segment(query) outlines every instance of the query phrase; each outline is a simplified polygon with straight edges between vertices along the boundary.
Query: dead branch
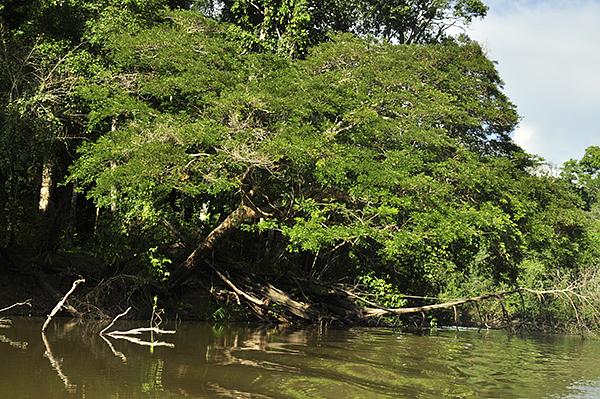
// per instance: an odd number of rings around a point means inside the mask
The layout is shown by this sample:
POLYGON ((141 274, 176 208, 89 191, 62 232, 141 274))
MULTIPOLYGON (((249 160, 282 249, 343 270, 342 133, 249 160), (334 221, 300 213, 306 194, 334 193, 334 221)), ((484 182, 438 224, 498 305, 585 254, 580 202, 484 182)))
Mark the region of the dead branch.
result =
MULTIPOLYGON (((296 300, 280 289, 270 284, 260 285, 249 283, 257 294, 251 294, 247 290, 243 290, 236 285, 213 265, 209 263, 209 265, 224 283, 232 289, 237 298, 243 298, 248 302, 252 311, 260 317, 263 318, 268 310, 275 311, 268 305, 272 303, 278 304, 291 314, 307 321, 314 321, 318 316, 311 305, 296 300), (260 300, 257 295, 262 297, 260 300)), ((279 312, 280 321, 290 321, 289 317, 283 314, 283 312, 279 312)))
POLYGON ((132 337, 132 335, 140 335, 147 332, 151 332, 151 337, 155 334, 174 334, 177 332, 173 330, 163 330, 157 327, 148 327, 136 328, 124 331, 115 331, 107 332, 115 323, 120 318, 126 315, 131 310, 131 306, 128 309, 115 317, 110 324, 101 331, 100 331, 99 335, 108 343, 111 350, 115 356, 120 357, 125 363, 127 359, 124 354, 115 350, 110 341, 105 338, 105 335, 114 339, 121 339, 138 345, 154 347, 159 346, 174 348, 175 344, 159 341, 154 341, 153 337, 149 342, 136 337, 132 337))
MULTIPOLYGON (((47 293, 57 301, 60 301, 61 297, 60 295, 44 277, 39 272, 33 274, 35 278, 41 289, 45 290, 47 293)), ((63 309, 68 312, 75 317, 79 317, 82 315, 74 307, 69 304, 65 303, 63 309)))
POLYGON ((507 312, 503 302, 504 298, 510 295, 519 293, 520 294, 525 292, 534 294, 541 298, 545 295, 565 296, 574 310, 578 325, 582 323, 577 307, 570 296, 574 295, 581 300, 582 295, 575 292, 575 287, 570 287, 562 289, 542 290, 536 290, 524 287, 519 287, 512 290, 486 294, 478 296, 459 299, 437 304, 414 307, 398 308, 386 308, 373 303, 349 291, 343 290, 346 294, 374 307, 364 307, 359 312, 361 316, 366 318, 390 315, 397 315, 420 314, 436 310, 449 309, 456 309, 457 306, 473 303, 477 304, 490 299, 495 299, 499 300, 502 307, 504 316, 507 317, 507 312))
POLYGON ((311 305, 295 300, 286 293, 270 284, 266 284, 266 286, 262 288, 262 294, 271 301, 285 307, 289 312, 298 317, 308 321, 316 320, 316 315, 311 305))
POLYGON ((11 309, 20 306, 27 306, 31 307, 32 306, 31 301, 31 299, 27 299, 27 300, 23 302, 19 302, 7 307, 0 309, 0 313, 11 309))
POLYGON ((493 298, 500 298, 517 292, 520 290, 511 290, 502 292, 487 294, 479 296, 466 298, 458 300, 438 304, 415 307, 401 308, 395 308, 393 309, 381 307, 375 308, 364 308, 361 314, 365 317, 375 317, 384 316, 389 314, 398 315, 404 315, 428 312, 433 310, 448 309, 469 303, 481 302, 493 298))
POLYGON ((53 318, 56 314, 64 305, 69 296, 71 295, 80 284, 85 283, 85 279, 77 279, 73 284, 71 288, 65 295, 57 304, 52 311, 51 311, 42 327, 42 333, 46 332, 49 325, 53 318))
POLYGON ((251 303, 255 305, 263 308, 266 304, 265 302, 257 298, 256 297, 245 292, 240 289, 235 285, 222 273, 218 269, 211 265, 211 267, 215 272, 221 279, 226 284, 233 290, 235 294, 242 297, 251 303))
POLYGON ((99 332, 99 336, 100 334, 101 336, 113 326, 118 319, 126 315, 132 308, 128 306, 127 310, 120 314, 115 317, 109 325, 99 332))

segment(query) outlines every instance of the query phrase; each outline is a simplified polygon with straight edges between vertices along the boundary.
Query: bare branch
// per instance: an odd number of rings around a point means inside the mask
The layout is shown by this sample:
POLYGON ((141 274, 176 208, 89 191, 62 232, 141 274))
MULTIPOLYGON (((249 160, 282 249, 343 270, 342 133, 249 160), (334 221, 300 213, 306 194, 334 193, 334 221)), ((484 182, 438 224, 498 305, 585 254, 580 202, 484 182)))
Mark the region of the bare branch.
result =
POLYGON ((102 330, 101 330, 99 334, 102 335, 112 327, 118 319, 128 314, 128 312, 133 308, 129 307, 128 306, 127 310, 116 316, 109 325, 102 330))
POLYGON ((31 299, 27 299, 27 300, 23 302, 19 302, 5 308, 1 309, 0 308, 0 313, 11 309, 15 307, 22 306, 27 306, 31 307, 31 299))
POLYGON ((65 295, 57 304, 48 316, 45 322, 42 327, 42 333, 45 333, 52 319, 56 314, 64 305, 69 296, 71 295, 80 284, 85 283, 85 279, 77 279, 73 284, 71 288, 65 295))

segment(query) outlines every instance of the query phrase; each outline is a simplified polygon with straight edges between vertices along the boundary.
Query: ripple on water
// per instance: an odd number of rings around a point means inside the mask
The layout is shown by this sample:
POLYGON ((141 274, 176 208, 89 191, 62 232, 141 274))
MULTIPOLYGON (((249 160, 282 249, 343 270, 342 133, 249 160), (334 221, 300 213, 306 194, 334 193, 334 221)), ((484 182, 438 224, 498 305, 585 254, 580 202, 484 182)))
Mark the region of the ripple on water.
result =
POLYGON ((600 342, 569 337, 511 337, 502 332, 445 331, 423 336, 404 334, 388 329, 317 330, 313 329, 253 328, 246 326, 214 326, 190 323, 181 325, 172 340, 176 348, 145 348, 126 342, 112 342, 112 348, 87 327, 58 322, 49 332, 45 344, 39 337, 39 320, 14 320, 12 328, 3 330, 0 345, 0 398, 87 398, 242 398, 277 399, 300 398, 504 398, 600 398, 600 342))

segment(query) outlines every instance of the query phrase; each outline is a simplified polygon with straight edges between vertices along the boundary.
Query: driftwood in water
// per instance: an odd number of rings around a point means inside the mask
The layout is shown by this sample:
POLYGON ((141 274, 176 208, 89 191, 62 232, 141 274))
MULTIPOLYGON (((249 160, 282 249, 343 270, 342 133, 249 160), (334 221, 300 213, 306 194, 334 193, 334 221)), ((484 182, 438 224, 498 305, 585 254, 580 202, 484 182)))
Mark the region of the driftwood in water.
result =
POLYGON ((120 352, 116 352, 110 342, 104 337, 107 336, 114 339, 125 340, 132 343, 143 346, 156 347, 166 347, 173 348, 176 346, 171 343, 160 341, 155 341, 153 337, 156 334, 175 334, 177 331, 169 330, 163 330, 157 327, 144 327, 121 331, 109 331, 118 319, 127 315, 131 308, 130 306, 128 309, 115 317, 108 326, 101 330, 99 334, 109 345, 113 353, 124 361, 126 361, 126 357, 120 352), (135 336, 140 335, 144 333, 150 333, 151 337, 150 341, 143 340, 135 336))
POLYGON ((85 279, 77 279, 73 284, 71 288, 57 304, 50 313, 47 318, 42 327, 42 333, 46 332, 49 325, 53 318, 56 314, 64 305, 69 296, 71 295, 80 284, 85 283, 85 279))

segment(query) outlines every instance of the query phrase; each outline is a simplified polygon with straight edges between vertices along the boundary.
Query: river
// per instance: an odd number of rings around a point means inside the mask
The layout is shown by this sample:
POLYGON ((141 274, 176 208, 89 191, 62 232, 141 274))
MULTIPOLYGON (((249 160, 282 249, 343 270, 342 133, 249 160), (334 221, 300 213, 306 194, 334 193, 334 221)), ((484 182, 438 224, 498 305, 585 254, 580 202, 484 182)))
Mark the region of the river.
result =
MULTIPOLYGON (((176 334, 160 337, 164 346, 144 346, 121 339, 103 338, 97 335, 103 324, 56 320, 43 338, 40 333, 41 319, 14 318, 11 328, 0 328, 0 398, 15 399, 86 398, 331 398, 336 399, 361 398, 600 398, 600 341, 565 336, 515 337, 500 331, 466 331, 444 330, 424 335, 403 333, 389 329, 360 328, 344 329, 300 329, 239 326, 222 326, 199 323, 180 323, 176 334)), ((140 336, 143 341, 151 338, 140 336)))

